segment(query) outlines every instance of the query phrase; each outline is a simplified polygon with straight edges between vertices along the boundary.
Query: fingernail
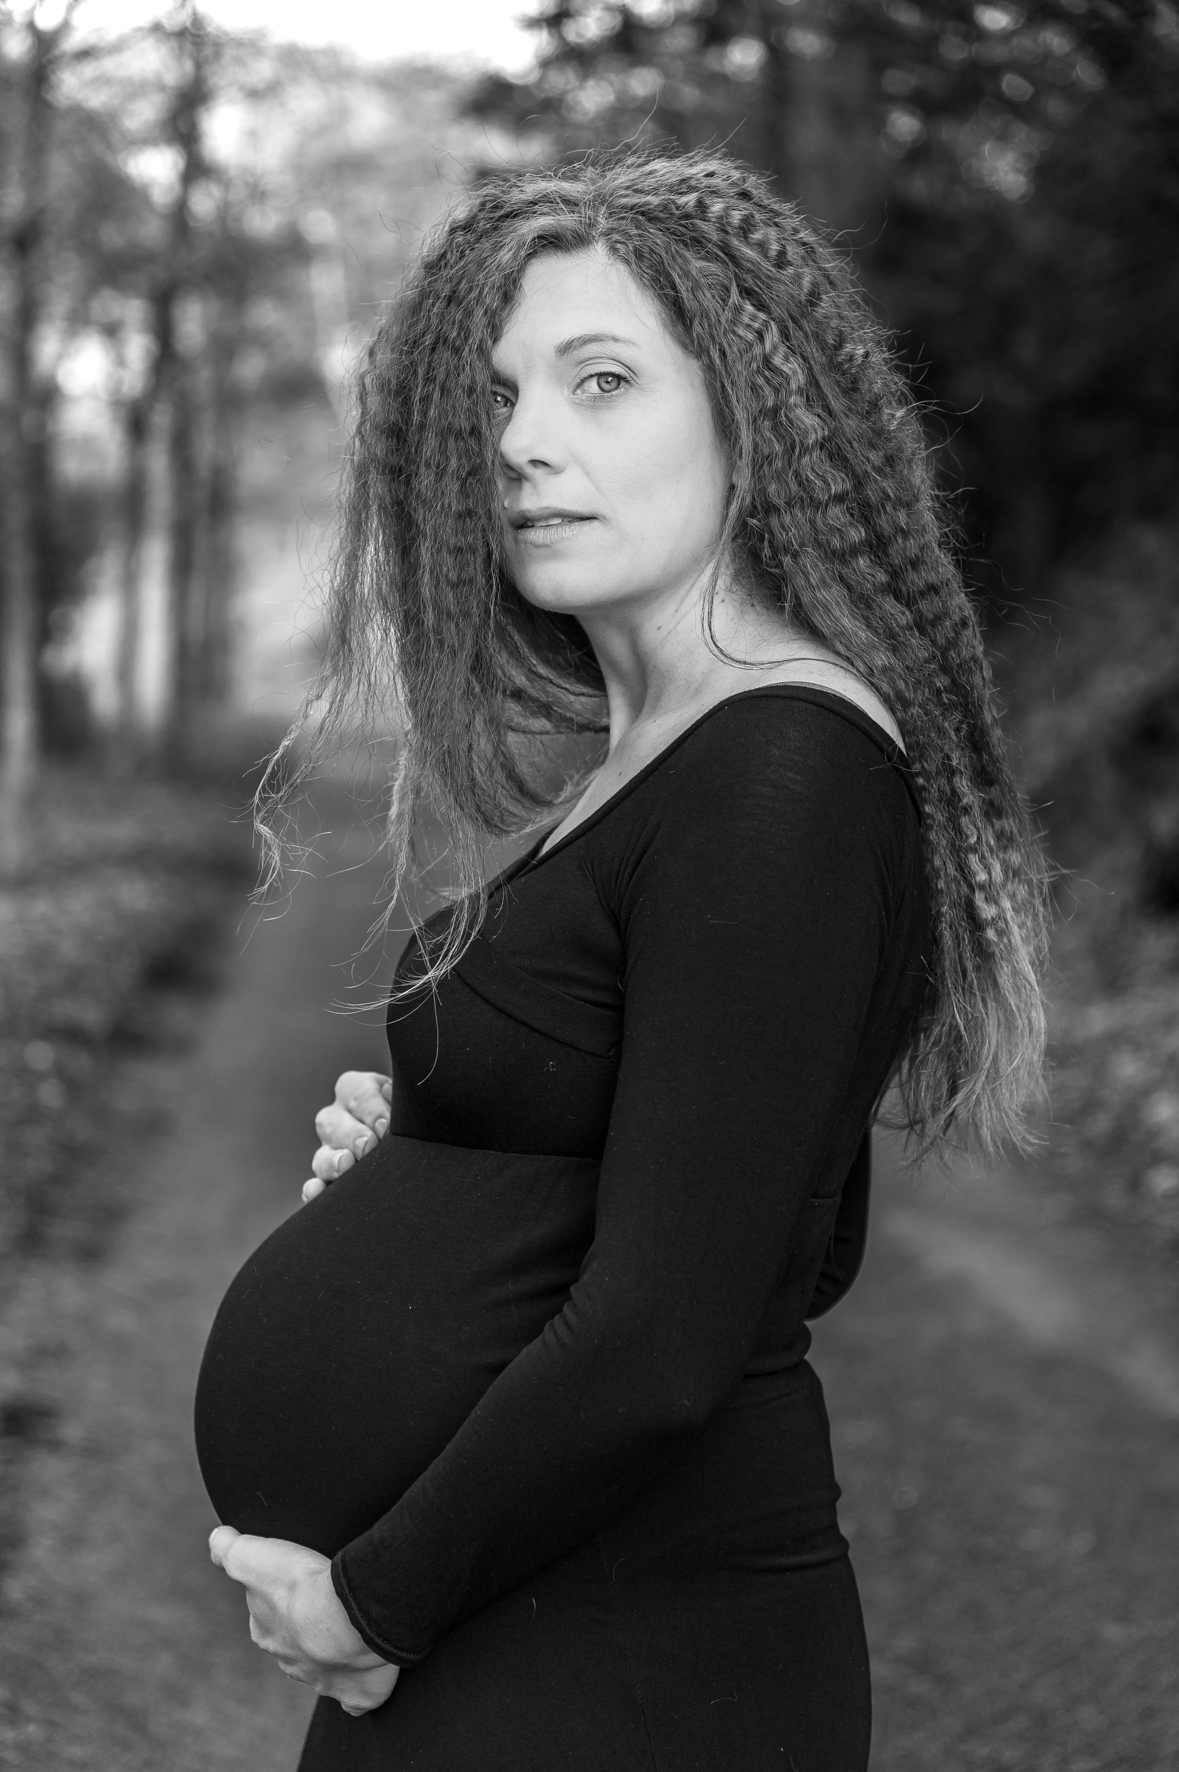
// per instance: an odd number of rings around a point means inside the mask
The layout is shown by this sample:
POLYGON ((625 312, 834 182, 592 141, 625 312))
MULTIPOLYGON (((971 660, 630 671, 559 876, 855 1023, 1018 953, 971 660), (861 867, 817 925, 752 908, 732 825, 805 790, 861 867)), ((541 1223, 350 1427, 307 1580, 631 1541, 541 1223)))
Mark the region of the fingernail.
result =
POLYGON ((378 1139, 382 1138, 388 1129, 389 1123, 388 1119, 381 1118, 376 1121, 374 1130, 378 1139))
POLYGON ((356 1157, 361 1158, 366 1154, 370 1147, 370 1141, 367 1135, 357 1139, 354 1146, 356 1157))
POLYGON ((391 1102, 392 1094, 392 1085, 390 1081, 386 1080, 380 1085, 380 1093, 387 1102, 391 1102))
POLYGON ((342 1173, 353 1165, 354 1159, 352 1153, 345 1149, 340 1151, 337 1157, 336 1170, 337 1175, 342 1173))

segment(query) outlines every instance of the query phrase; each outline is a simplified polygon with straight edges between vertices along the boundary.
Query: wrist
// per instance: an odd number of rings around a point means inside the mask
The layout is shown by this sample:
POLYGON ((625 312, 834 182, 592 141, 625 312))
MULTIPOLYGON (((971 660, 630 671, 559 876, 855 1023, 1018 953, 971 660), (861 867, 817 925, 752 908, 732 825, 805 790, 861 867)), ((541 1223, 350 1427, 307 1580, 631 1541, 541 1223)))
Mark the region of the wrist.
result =
POLYGON ((412 1653, 385 1639, 375 1630, 352 1592, 345 1568, 345 1560, 349 1546, 332 1560, 331 1574, 335 1592, 347 1616, 363 1642, 383 1661, 402 1670, 422 1660, 426 1650, 412 1653))
POLYGON ((368 1647, 355 1628, 337 1594, 333 1583, 330 1564, 326 1562, 311 1578, 310 1611, 315 1621, 314 1632, 319 1641, 317 1651, 320 1659, 353 1671, 366 1671, 385 1664, 382 1658, 368 1647))

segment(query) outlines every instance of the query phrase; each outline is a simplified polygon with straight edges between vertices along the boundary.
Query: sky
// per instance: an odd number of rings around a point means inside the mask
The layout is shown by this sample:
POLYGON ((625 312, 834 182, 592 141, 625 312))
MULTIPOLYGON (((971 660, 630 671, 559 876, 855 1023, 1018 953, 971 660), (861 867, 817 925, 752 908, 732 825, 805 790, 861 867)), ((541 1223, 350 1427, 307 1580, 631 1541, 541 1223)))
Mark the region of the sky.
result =
MULTIPOLYGON (((539 10, 539 0, 202 0, 201 9, 221 24, 240 29, 262 28, 283 39, 313 44, 331 43, 346 46, 365 58, 382 60, 397 56, 471 56, 513 72, 523 69, 531 60, 532 38, 517 23, 518 16, 539 10)), ((81 29, 122 30, 161 13, 166 7, 158 0, 81 0, 75 17, 81 29)))

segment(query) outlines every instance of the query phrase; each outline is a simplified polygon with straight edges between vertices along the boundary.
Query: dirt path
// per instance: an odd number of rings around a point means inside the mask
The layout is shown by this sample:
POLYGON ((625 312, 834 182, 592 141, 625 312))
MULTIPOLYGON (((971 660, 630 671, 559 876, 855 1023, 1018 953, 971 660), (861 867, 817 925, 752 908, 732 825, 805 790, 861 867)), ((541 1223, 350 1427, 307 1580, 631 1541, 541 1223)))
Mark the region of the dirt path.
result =
POLYGON ((891 1162, 886 1148, 878 1177, 874 1233, 865 1272, 846 1304, 817 1326, 815 1360, 826 1386, 849 1535, 872 1641, 876 1702, 874 1772, 1162 1772, 1179 1764, 1179 1305, 1173 1279, 1126 1242, 1072 1226, 1066 1198, 1040 1188, 1034 1175, 916 1184, 891 1162))
POLYGON ((282 920, 261 924, 228 968, 226 990, 211 1004, 176 1003, 174 1012, 199 1019, 195 1044, 131 1063, 125 1076, 127 1134, 108 1160, 138 1170, 138 1207, 100 1270, 34 1268, 0 1321, 0 1369, 21 1368, 23 1386, 61 1422, 56 1441, 37 1450, 23 1476, 29 1503, 27 1539, 8 1572, 0 1621, 0 1765, 44 1772, 81 1767, 121 1772, 290 1772, 309 1704, 248 1642, 240 1597, 209 1564, 203 1546, 213 1519, 192 1454, 190 1412, 196 1370, 211 1314, 239 1262, 296 1203, 314 1142, 310 1119, 341 1067, 382 1063, 380 1031, 326 1011, 350 977, 336 968, 359 945, 377 882, 366 868, 306 879, 282 920), (136 1100, 166 1109, 167 1131, 139 1137, 136 1100))
MULTIPOLYGON (((817 1330, 816 1360, 827 1387, 849 1528, 873 1640, 878 1717, 874 1772, 962 1772, 979 1767, 1039 1772, 1156 1772, 1179 1763, 1179 1689, 1173 1649, 1179 1604, 1179 1308, 1171 1288, 1127 1249, 1071 1226, 1061 1201, 1013 1178, 914 1188, 884 1154, 871 1257, 855 1294, 817 1330)), ((343 981, 331 968, 357 945, 375 882, 367 869, 304 881, 286 918, 258 928, 217 999, 199 1010, 196 1043, 130 1065, 126 1091, 168 1108, 168 1127, 151 1137, 129 1131, 109 1161, 137 1172, 141 1202, 99 1270, 34 1270, 0 1321, 0 1377, 14 1373, 61 1422, 56 1441, 37 1448, 27 1469, 28 1533, 9 1570, 0 1617, 0 1766, 46 1772, 290 1772, 308 1704, 247 1642, 239 1597, 208 1565, 203 1547, 211 1517, 192 1458, 188 1408, 210 1315, 239 1260, 295 1202, 310 1148, 310 1115, 339 1067, 380 1062, 380 1034, 324 1012, 343 981)))

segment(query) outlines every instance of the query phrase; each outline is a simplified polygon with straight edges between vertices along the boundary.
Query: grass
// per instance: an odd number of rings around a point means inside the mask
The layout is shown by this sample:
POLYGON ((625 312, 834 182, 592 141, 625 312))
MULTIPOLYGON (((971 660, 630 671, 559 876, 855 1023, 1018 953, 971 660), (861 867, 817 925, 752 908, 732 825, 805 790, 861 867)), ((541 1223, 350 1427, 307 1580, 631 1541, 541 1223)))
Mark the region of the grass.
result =
POLYGON ((1124 1229, 1168 1259, 1179 1251, 1179 532, 1146 527, 1115 538, 1107 552, 1063 571, 1017 620, 992 637, 999 678, 1009 704, 1022 770, 1061 876, 1050 985, 1052 1109, 1050 1144, 1038 1168, 1079 1217, 1124 1229))
POLYGON ((28 864, 20 881, 0 887, 0 1117, 5 1127, 5 1166, 0 1184, 0 1267, 55 1240, 82 1256, 98 1254, 120 1212, 119 1202, 88 1197, 84 1176, 101 1137, 110 1078, 121 1049, 153 1039, 152 992, 163 984, 201 988, 213 979, 219 934, 232 904, 243 905, 251 867, 247 826, 235 819, 245 791, 221 793, 206 786, 155 781, 114 783, 79 768, 48 769, 41 785, 28 864))
POLYGON ((1179 931, 1173 918, 1126 917, 1115 932, 1093 927, 1066 928, 1058 934, 1051 1051, 1052 1125, 1044 1168, 1075 1200, 1081 1214, 1093 1221, 1133 1228, 1148 1246, 1170 1258, 1179 1252, 1179 931))

